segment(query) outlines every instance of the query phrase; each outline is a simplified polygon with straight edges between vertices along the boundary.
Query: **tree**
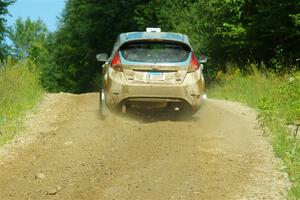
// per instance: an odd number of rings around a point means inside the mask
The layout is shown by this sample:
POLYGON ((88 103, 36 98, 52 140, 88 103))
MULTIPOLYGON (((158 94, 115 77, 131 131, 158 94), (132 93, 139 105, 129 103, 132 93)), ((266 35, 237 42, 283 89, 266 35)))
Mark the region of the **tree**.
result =
POLYGON ((15 0, 1 0, 0 3, 0 61, 3 61, 7 53, 7 45, 5 43, 5 37, 4 39, 6 32, 6 27, 5 22, 6 24, 6 19, 3 17, 8 14, 8 12, 7 7, 12 4, 15 0))
POLYGON ((48 32, 45 24, 39 19, 37 21, 33 21, 28 18, 24 21, 20 18, 18 18, 13 27, 9 27, 9 37, 12 43, 10 54, 16 60, 21 61, 25 59, 29 59, 35 63, 38 67, 38 71, 40 72, 40 79, 42 84, 44 88, 50 91, 58 91, 62 90, 56 80, 61 76, 56 68, 58 68, 54 60, 54 56, 51 52, 54 47, 54 42, 55 34, 48 32))
POLYGON ((134 21, 135 9, 139 4, 146 2, 141 0, 134 0, 130 1, 122 0, 105 1, 91 0, 70 0, 66 2, 66 7, 60 21, 60 29, 55 33, 55 37, 53 53, 55 62, 57 65, 57 73, 61 75, 56 77, 57 84, 62 87, 64 91, 76 92, 77 93, 94 90, 95 88, 94 81, 96 77, 100 72, 100 64, 95 60, 95 55, 100 52, 104 52, 108 53, 111 51, 114 41, 119 33, 137 30, 136 22, 134 21))
POLYGON ((243 22, 244 26, 247 31, 247 40, 250 42, 248 47, 251 51, 251 55, 257 60, 269 60, 277 56, 275 54, 282 53, 286 57, 290 57, 294 60, 300 57, 300 28, 299 24, 300 8, 300 1, 271 0, 260 1, 258 0, 247 0, 243 9, 243 22))
POLYGON ((135 17, 139 26, 143 27, 149 24, 162 27, 165 31, 173 31, 187 34, 191 40, 196 51, 205 53, 209 55, 215 64, 224 66, 225 62, 231 61, 239 63, 242 67, 249 60, 267 63, 269 67, 273 67, 272 60, 280 58, 281 61, 285 60, 287 66, 293 63, 296 59, 300 57, 300 1, 270 0, 263 1, 257 0, 187 0, 183 1, 173 0, 153 0, 146 4, 142 5, 137 8, 137 16, 135 17))
POLYGON ((244 54, 241 53, 246 47, 245 31, 240 21, 241 17, 241 9, 243 5, 243 0, 229 0, 225 1, 221 0, 210 0, 206 1, 202 0, 188 0, 184 1, 176 0, 175 1, 169 0, 153 0, 148 4, 138 7, 136 19, 138 24, 142 27, 146 26, 148 24, 154 24, 154 26, 160 26, 165 31, 171 31, 183 33, 188 35, 196 52, 207 54, 217 63, 222 63, 222 61, 232 59, 239 60, 244 54))
POLYGON ((20 18, 16 20, 15 25, 9 28, 8 35, 13 44, 12 45, 12 54, 16 59, 20 60, 30 58, 34 60, 38 60, 39 58, 46 50, 45 48, 47 40, 47 35, 48 33, 46 25, 39 19, 36 21, 32 21, 29 17, 24 21, 20 18))
MULTIPOLYGON (((110 1, 100 0, 67 0, 64 12, 61 17, 59 29, 53 36, 51 44, 50 42, 52 62, 48 71, 55 71, 47 77, 55 82, 55 86, 60 90, 78 93, 95 90, 94 80, 101 70, 95 58, 96 54, 102 52, 110 52, 117 35, 123 32, 144 31, 147 26, 161 27, 163 31, 170 31, 184 33, 188 35, 197 54, 208 54, 212 66, 218 66, 225 70, 225 63, 233 62, 243 66, 250 60, 254 62, 263 62, 273 69, 273 61, 281 57, 281 61, 291 64, 299 57, 300 39, 299 29, 300 25, 300 1, 272 0, 261 1, 257 0, 153 0, 114 0, 110 1)), ((208 68, 214 70, 214 67, 208 68)))

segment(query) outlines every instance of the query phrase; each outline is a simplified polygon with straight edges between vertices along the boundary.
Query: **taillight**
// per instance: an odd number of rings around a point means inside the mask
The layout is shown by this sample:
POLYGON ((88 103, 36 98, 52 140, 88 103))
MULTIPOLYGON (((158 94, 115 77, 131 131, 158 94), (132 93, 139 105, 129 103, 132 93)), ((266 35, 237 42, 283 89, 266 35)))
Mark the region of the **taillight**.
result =
POLYGON ((198 61, 193 52, 192 55, 190 63, 188 70, 188 72, 193 72, 199 69, 199 65, 200 66, 198 61))
POLYGON ((114 56, 111 63, 111 67, 115 70, 118 71, 122 71, 122 67, 120 58, 119 53, 118 51, 117 51, 114 56))

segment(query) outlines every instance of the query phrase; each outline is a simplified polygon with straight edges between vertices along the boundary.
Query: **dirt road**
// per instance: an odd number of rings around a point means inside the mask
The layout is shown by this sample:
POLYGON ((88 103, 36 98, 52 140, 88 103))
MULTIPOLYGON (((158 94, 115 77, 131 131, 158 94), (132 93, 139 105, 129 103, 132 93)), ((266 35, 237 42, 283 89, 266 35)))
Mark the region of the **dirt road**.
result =
POLYGON ((9 144, 0 149, 0 199, 6 200, 15 199, 51 199, 74 200, 79 199, 96 200, 135 200, 210 199, 214 200, 231 199, 285 199, 288 186, 286 175, 278 171, 279 165, 272 152, 270 144, 260 131, 255 121, 255 113, 249 109, 238 104, 224 101, 209 100, 199 117, 184 121, 171 121, 164 119, 148 119, 144 117, 131 117, 111 116, 101 122, 98 113, 98 95, 93 93, 84 95, 54 94, 47 95, 41 105, 37 114, 30 116, 27 125, 28 129, 9 144))

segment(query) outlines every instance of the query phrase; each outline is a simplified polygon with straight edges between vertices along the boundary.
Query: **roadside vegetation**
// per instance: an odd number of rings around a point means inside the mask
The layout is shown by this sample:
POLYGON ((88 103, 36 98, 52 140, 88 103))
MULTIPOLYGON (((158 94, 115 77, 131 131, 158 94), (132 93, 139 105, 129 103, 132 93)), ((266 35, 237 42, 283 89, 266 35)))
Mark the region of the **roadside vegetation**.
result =
POLYGON ((15 2, 15 0, 4 0, 0 5, 0 60, 4 61, 9 57, 17 61, 29 58, 35 62, 41 71, 41 82, 44 88, 51 92, 63 92, 82 93, 90 91, 98 91, 101 68, 95 57, 99 53, 110 53, 115 39, 122 32, 145 31, 146 27, 161 27, 162 31, 183 33, 188 35, 197 55, 204 54, 209 57, 210 62, 206 72, 213 82, 217 70, 227 71, 225 66, 227 62, 237 63, 242 69, 248 62, 265 63, 267 69, 288 71, 290 65, 295 65, 300 57, 300 5, 298 1, 275 0, 258 1, 252 0, 152 0, 110 1, 67 0, 65 8, 60 17, 57 31, 49 33, 44 23, 40 20, 18 19, 13 26, 7 27, 3 16, 7 14, 7 6, 15 2), (274 59, 281 59, 282 66, 272 64, 274 59), (5 44, 5 36, 11 39, 12 45, 5 44))
MULTIPOLYGON (((274 0, 259 1, 251 0, 156 0, 106 1, 74 0, 67 0, 65 9, 60 17, 58 29, 54 33, 46 34, 46 39, 28 33, 34 31, 42 33, 44 29, 30 28, 31 22, 18 20, 12 31, 12 40, 17 51, 20 47, 28 53, 20 53, 15 51, 14 55, 37 56, 44 75, 41 79, 44 87, 49 91, 54 92, 62 91, 66 92, 79 93, 91 91, 98 91, 97 77, 101 72, 101 64, 95 58, 96 53, 110 53, 115 39, 122 32, 145 31, 146 27, 161 27, 162 31, 170 31, 183 33, 188 35, 196 53, 208 55, 210 60, 208 73, 213 81, 215 71, 225 70, 225 63, 230 62, 236 63, 243 68, 248 61, 260 63, 264 62, 267 68, 272 69, 279 66, 273 65, 272 60, 280 55, 284 65, 279 67, 285 68, 296 63, 296 59, 300 58, 300 47, 299 43, 300 31, 300 6, 298 1, 274 0), (39 51, 28 51, 27 45, 22 44, 29 44, 39 51), (37 54, 40 50, 44 52, 41 56, 37 54), (32 38, 37 42, 31 42, 32 38), (23 32, 27 34, 18 34, 23 32)), ((41 23, 34 22, 41 27, 41 23)), ((21 56, 13 56, 17 59, 21 56)))
POLYGON ((0 121, 0 145, 2 145, 13 137, 22 127, 22 117, 25 115, 26 111, 34 107, 38 102, 42 96, 43 90, 40 84, 39 79, 38 73, 35 65, 29 61, 25 61, 17 64, 11 64, 9 63, 4 66, 0 67, 0 121))
POLYGON ((218 98, 233 101, 243 102, 258 111, 258 119, 266 135, 268 135, 271 139, 275 153, 281 158, 284 164, 280 169, 287 171, 293 185, 290 191, 290 199, 300 199, 300 128, 297 133, 297 126, 300 122, 300 72, 289 73, 280 76, 276 73, 270 71, 266 72, 258 71, 256 64, 251 64, 247 66, 248 71, 245 73, 238 68, 234 67, 230 67, 228 73, 219 72, 216 78, 216 82, 209 88, 208 93, 211 98, 218 98))

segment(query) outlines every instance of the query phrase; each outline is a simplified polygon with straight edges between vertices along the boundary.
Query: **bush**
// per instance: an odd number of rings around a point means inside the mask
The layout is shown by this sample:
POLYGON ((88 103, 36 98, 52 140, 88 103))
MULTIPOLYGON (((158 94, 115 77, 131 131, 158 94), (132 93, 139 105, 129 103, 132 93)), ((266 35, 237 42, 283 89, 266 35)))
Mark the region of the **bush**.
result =
POLYGON ((4 66, 0 67, 0 133, 0 146, 6 142, 13 137, 22 126, 22 116, 24 116, 25 111, 29 109, 34 107, 40 99, 43 93, 43 91, 39 81, 39 76, 35 66, 32 62, 28 60, 18 64, 13 64, 9 63, 4 66))

